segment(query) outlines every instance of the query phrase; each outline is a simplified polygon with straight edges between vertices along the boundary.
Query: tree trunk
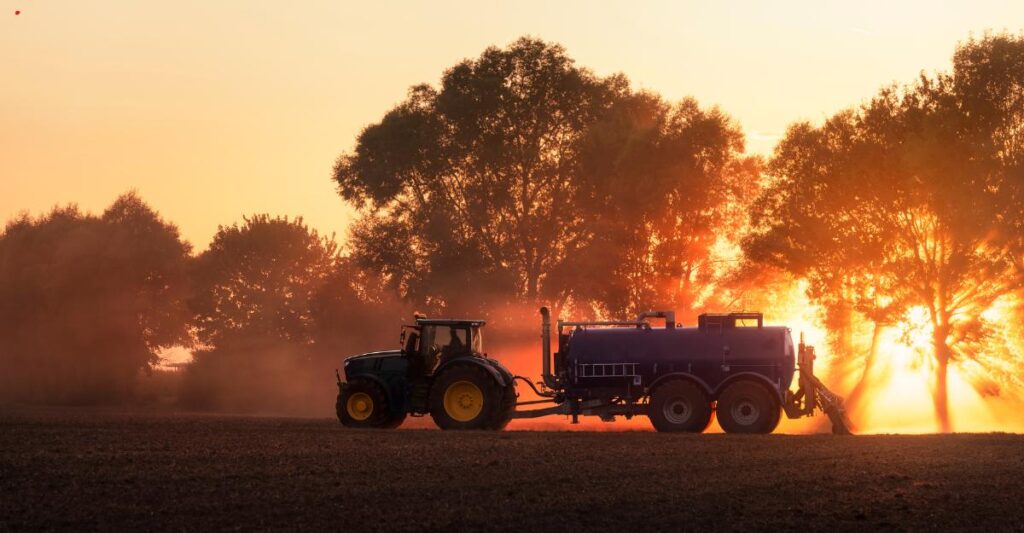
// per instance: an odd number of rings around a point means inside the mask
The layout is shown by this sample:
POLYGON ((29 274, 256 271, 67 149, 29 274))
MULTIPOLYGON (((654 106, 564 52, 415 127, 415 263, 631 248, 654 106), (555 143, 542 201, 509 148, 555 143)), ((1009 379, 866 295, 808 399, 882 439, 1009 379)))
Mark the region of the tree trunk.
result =
POLYGON ((526 274, 526 299, 531 302, 536 302, 539 295, 539 274, 533 268, 528 268, 526 274))
POLYGON ((853 311, 844 300, 827 307, 826 312, 826 326, 829 332, 828 340, 835 358, 845 366, 851 360, 853 353, 852 331, 853 325, 853 311))
POLYGON ((935 326, 933 338, 935 363, 935 379, 933 391, 933 399, 936 418, 940 432, 947 433, 951 431, 951 423, 948 408, 948 395, 947 384, 948 364, 950 356, 950 351, 947 342, 949 327, 945 325, 935 326))
POLYGON ((845 401, 845 406, 848 412, 856 415, 861 403, 874 371, 881 334, 884 330, 885 326, 877 322, 875 322, 869 351, 865 359, 862 373, 858 381, 849 394, 845 401))

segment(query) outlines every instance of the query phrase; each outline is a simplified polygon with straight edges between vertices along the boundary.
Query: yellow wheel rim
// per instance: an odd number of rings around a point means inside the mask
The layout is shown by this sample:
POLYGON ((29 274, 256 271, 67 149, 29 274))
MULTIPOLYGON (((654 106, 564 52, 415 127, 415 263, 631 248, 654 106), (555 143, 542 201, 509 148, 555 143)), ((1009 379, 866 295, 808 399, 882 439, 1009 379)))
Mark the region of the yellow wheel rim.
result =
POLYGON ((361 392, 356 392, 349 397, 346 403, 346 408, 349 416, 353 419, 359 421, 363 421, 369 418, 373 411, 373 400, 368 394, 361 392))
POLYGON ((478 417, 483 408, 483 393, 479 387, 468 381, 459 381, 450 385, 444 393, 444 405, 447 416, 459 422, 468 422, 478 417))

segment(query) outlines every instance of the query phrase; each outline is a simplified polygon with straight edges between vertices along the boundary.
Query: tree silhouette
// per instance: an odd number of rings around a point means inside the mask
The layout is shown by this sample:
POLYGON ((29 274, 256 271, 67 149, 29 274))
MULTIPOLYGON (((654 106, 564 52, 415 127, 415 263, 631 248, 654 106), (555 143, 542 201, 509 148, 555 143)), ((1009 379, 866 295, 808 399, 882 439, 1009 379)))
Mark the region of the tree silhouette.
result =
MULTIPOLYGON (((893 272, 880 268, 887 235, 866 224, 868 204, 862 189, 881 186, 879 182, 865 181, 864 174, 875 177, 875 168, 860 168, 866 164, 890 169, 893 162, 885 160, 882 148, 865 143, 859 131, 859 118, 852 110, 832 116, 818 129, 805 122, 793 125, 778 146, 767 170, 773 182, 755 204, 750 217, 755 233, 745 240, 744 247, 748 257, 755 261, 782 269, 808 281, 808 294, 824 311, 823 322, 829 334, 829 341, 843 372, 859 372, 863 376, 869 375, 875 363, 880 335, 906 310, 905 299, 893 272), (871 342, 864 357, 856 357, 855 336, 857 313, 871 324, 871 342)), ((848 397, 848 407, 855 409, 865 383, 862 378, 848 397)))
POLYGON ((347 258, 342 258, 310 303, 313 320, 313 333, 317 363, 324 371, 329 373, 336 369, 341 356, 382 349, 381 341, 392 341, 397 345, 400 327, 414 312, 413 308, 401 301, 397 294, 387 288, 385 281, 377 274, 360 268, 347 258))
POLYGON ((727 115, 716 109, 704 110, 691 98, 672 106, 649 92, 621 97, 601 120, 590 127, 581 144, 578 186, 573 200, 586 218, 583 245, 555 273, 558 285, 574 291, 574 298, 597 303, 607 315, 623 316, 654 308, 675 308, 687 313, 693 310, 698 300, 709 295, 720 272, 712 260, 714 245, 736 234, 747 218, 744 207, 758 189, 759 160, 742 157, 743 135, 727 115))
POLYGON ((560 47, 524 37, 505 49, 489 48, 477 59, 462 62, 445 72, 439 91, 425 85, 412 88, 409 99, 361 134, 355 152, 339 159, 334 174, 344 199, 370 207, 350 237, 355 258, 388 274, 402 292, 419 301, 449 301, 474 291, 476 297, 489 290, 534 298, 540 294, 543 277, 574 248, 581 231, 579 216, 563 202, 572 192, 577 141, 609 104, 615 93, 626 91, 622 78, 601 79, 575 66, 560 47))
POLYGON ((8 224, 0 239, 0 363, 5 369, 0 375, 0 395, 26 401, 78 402, 117 399, 130 394, 138 373, 157 363, 159 350, 188 342, 187 268, 190 246, 180 239, 177 228, 164 221, 133 192, 120 197, 99 217, 83 213, 75 207, 59 208, 38 219, 22 216, 8 224))
POLYGON ((273 218, 267 215, 245 217, 242 225, 222 226, 214 237, 209 249, 197 257, 193 270, 194 295, 189 302, 195 314, 198 340, 205 346, 216 348, 228 347, 233 341, 253 335, 269 335, 288 342, 312 343, 312 318, 309 306, 317 291, 331 273, 337 260, 337 246, 333 239, 319 236, 317 232, 307 227, 302 219, 273 218))
POLYGON ((942 430, 950 430, 946 380, 950 362, 978 357, 978 352, 964 350, 981 329, 982 313, 1001 295, 1020 289, 1021 142, 1021 88, 1024 83, 1024 39, 1006 36, 989 36, 958 48, 952 73, 923 78, 913 86, 886 89, 865 106, 836 115, 819 128, 804 123, 791 127, 770 165, 777 180, 759 201, 753 215, 758 232, 745 244, 749 255, 809 277, 821 297, 860 309, 882 326, 908 306, 926 307, 933 331, 934 395, 936 416, 942 430))
POLYGON ((730 172, 750 177, 751 162, 736 163, 743 142, 737 128, 719 110, 702 111, 692 99, 671 107, 652 94, 631 92, 624 76, 600 78, 575 65, 560 46, 524 37, 504 49, 489 48, 478 58, 464 61, 446 71, 438 89, 423 85, 412 88, 409 98, 361 133, 354 152, 338 159, 334 174, 341 196, 363 210, 348 239, 354 261, 382 273, 408 300, 441 307, 483 310, 491 303, 544 298, 560 304, 574 298, 584 307, 594 302, 608 313, 635 309, 653 301, 687 303, 694 292, 684 285, 698 279, 720 214, 714 212, 736 187, 724 178, 730 172), (657 245, 649 238, 652 231, 658 235, 657 245))
POLYGON ((274 218, 267 215, 245 217, 243 225, 221 226, 208 249, 197 257, 192 268, 193 292, 189 304, 194 313, 196 333, 200 346, 188 371, 184 388, 185 402, 197 406, 217 406, 250 409, 273 405, 294 392, 285 376, 293 377, 307 367, 315 340, 316 323, 313 314, 313 302, 335 268, 338 260, 336 242, 307 227, 301 219, 274 218))

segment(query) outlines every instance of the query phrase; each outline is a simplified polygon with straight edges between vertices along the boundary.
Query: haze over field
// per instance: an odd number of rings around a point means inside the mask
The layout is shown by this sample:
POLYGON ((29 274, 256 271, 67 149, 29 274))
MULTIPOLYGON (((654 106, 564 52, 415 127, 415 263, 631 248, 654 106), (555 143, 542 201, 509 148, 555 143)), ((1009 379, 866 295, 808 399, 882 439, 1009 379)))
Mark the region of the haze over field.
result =
MULTIPOLYGON (((788 326, 820 350, 816 371, 845 398, 848 412, 863 432, 1019 431, 1024 422, 1024 133, 1024 32, 1005 23, 1024 20, 1024 4, 966 2, 937 9, 929 3, 686 5, 657 1, 636 7, 530 3, 485 9, 469 2, 351 7, 328 1, 285 6, 268 2, 34 2, 20 6, 1 0, 10 10, 0 23, 0 61, 8 71, 0 90, 0 216, 6 217, 0 247, 0 401, 67 404, 162 403, 193 409, 328 415, 334 407, 334 371, 343 355, 393 347, 398 328, 413 312, 488 319, 486 350, 523 376, 538 375, 537 308, 546 304, 559 319, 622 319, 652 309, 673 309, 685 325, 707 311, 761 310, 769 324, 788 326)), ((821 429, 804 420, 781 426, 787 433, 821 429)), ((722 392, 710 390, 697 401, 709 413, 722 392)))
POLYGON ((0 0, 0 61, 5 82, 0 85, 0 177, 0 219, 7 220, 25 209, 37 215, 57 204, 72 202, 98 212, 120 193, 133 188, 182 229, 183 236, 202 251, 218 227, 257 212, 302 216, 321 233, 343 232, 352 215, 335 194, 329 168, 340 151, 350 149, 358 132, 402 99, 411 85, 437 82, 443 70, 491 45, 502 46, 526 34, 563 44, 577 62, 601 75, 624 72, 638 88, 650 89, 673 101, 692 95, 704 105, 719 105, 742 125, 750 152, 768 154, 792 120, 818 120, 872 95, 880 86, 913 79, 919 72, 947 68, 954 44, 988 29, 1017 31, 1024 20, 1024 3, 1008 1, 909 2, 670 2, 611 3, 526 1, 499 5, 468 2, 376 3, 179 0, 175 2, 0 0))

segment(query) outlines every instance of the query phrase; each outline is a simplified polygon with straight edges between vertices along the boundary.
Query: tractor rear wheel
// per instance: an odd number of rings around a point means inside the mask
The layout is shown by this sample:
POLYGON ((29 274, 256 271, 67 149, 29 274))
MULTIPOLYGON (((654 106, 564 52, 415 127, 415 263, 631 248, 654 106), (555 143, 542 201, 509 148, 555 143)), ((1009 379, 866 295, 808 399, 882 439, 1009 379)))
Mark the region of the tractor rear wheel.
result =
MULTIPOLYGON (((449 368, 436 378, 432 386, 429 398, 430 414, 437 425, 442 429, 502 429, 511 417, 508 406, 508 393, 487 370, 474 364, 461 364, 449 368)), ((514 409, 514 391, 511 408, 514 409)))
POLYGON ((505 428, 512 418, 515 408, 517 397, 514 383, 510 383, 503 389, 502 398, 502 404, 497 415, 494 418, 488 428, 494 430, 501 430, 505 428))
POLYGON ((336 405, 336 413, 343 426, 357 428, 384 428, 388 429, 397 427, 405 420, 405 414, 395 415, 390 411, 385 392, 380 385, 372 381, 358 378, 346 384, 343 391, 339 394, 336 405))
POLYGON ((779 403, 765 386, 751 381, 739 381, 727 387, 719 398, 717 405, 717 418, 722 429, 728 433, 765 434, 774 430, 780 420, 780 407, 779 403))
POLYGON ((658 386, 653 392, 649 406, 648 414, 655 429, 660 432, 690 432, 699 433, 704 431, 710 423, 712 412, 710 402, 705 392, 692 382, 683 380, 673 380, 658 386))

